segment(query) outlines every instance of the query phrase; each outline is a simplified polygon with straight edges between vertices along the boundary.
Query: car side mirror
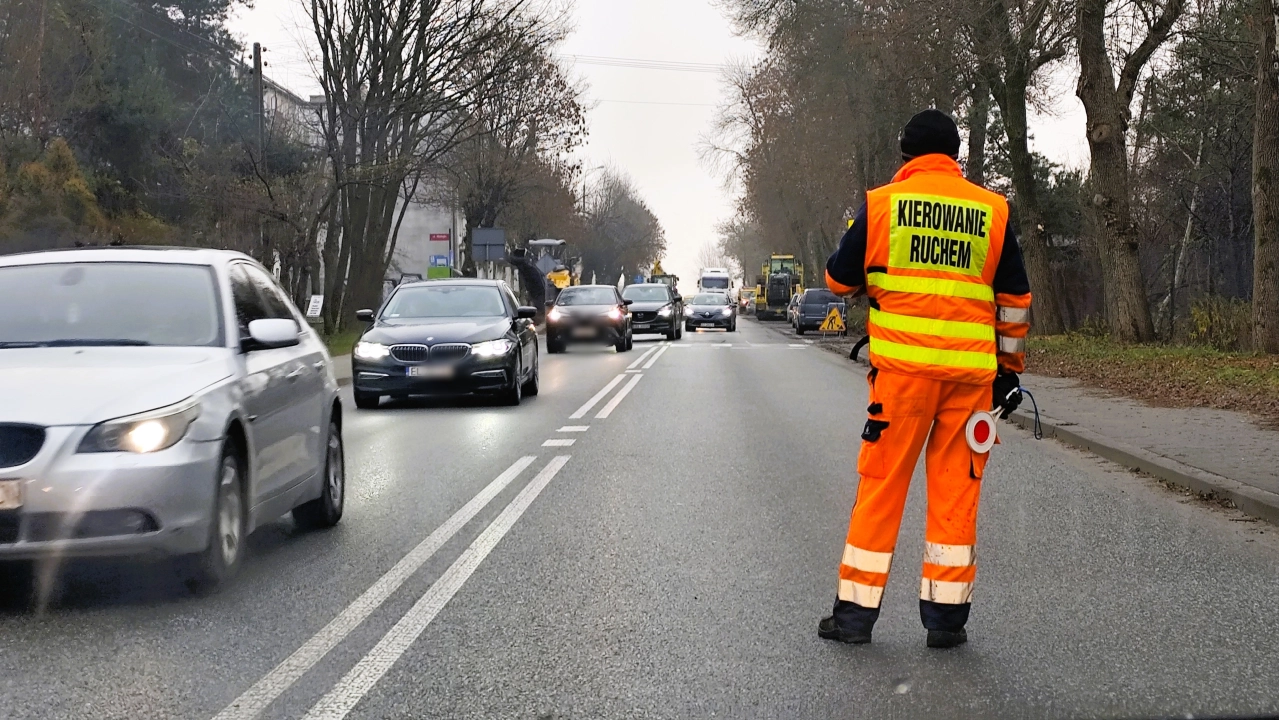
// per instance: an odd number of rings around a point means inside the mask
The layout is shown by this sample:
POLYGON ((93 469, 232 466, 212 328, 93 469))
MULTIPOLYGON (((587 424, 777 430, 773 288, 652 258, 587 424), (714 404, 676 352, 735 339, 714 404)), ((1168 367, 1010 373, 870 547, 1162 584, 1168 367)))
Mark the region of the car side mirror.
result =
POLYGON ((373 322, 374 318, 374 314, 373 310, 367 309, 361 309, 356 311, 356 317, 358 321, 367 322, 373 322))
POLYGON ((527 306, 521 306, 517 308, 517 317, 521 319, 531 319, 535 318, 538 312, 537 307, 527 306))
POLYGON ((556 301, 554 300, 546 300, 545 303, 546 308, 550 308, 554 306, 556 301))
POLYGON ((624 299, 623 301, 624 305, 628 306, 633 305, 635 301, 632 299, 624 299))
POLYGON ((300 341, 300 333, 298 325, 294 320, 279 318, 252 320, 248 326, 249 336, 246 343, 241 343, 246 351, 287 347, 297 345, 300 341))

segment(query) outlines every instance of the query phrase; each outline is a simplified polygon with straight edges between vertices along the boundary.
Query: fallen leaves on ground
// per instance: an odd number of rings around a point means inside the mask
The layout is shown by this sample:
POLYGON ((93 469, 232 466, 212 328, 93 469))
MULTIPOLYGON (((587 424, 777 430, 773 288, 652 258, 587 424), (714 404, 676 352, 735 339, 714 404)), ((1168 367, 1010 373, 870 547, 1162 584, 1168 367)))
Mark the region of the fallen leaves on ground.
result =
POLYGON ((1258 416, 1268 426, 1279 427, 1279 355, 1224 352, 1204 347, 1120 344, 1107 339, 1081 335, 1031 337, 1027 354, 1027 371, 1047 376, 1073 378, 1092 386, 1158 406, 1173 407, 1204 407, 1245 412, 1258 416))

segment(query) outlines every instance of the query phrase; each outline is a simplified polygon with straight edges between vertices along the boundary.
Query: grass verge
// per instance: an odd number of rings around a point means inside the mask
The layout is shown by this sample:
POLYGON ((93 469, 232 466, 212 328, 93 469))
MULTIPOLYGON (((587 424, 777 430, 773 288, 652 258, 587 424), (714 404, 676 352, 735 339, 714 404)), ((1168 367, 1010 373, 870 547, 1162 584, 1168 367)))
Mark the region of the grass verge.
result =
POLYGON ((1176 407, 1205 407, 1248 412, 1261 417, 1270 426, 1279 428, 1279 355, 1224 352, 1205 347, 1128 344, 1118 343, 1106 338, 1069 334, 1056 336, 1033 336, 1028 340, 1027 371, 1047 376, 1075 378, 1087 384, 1159 406, 1176 407))
POLYGON ((336 356, 349 354, 361 333, 358 331, 346 331, 333 335, 324 337, 325 342, 331 355, 336 356))

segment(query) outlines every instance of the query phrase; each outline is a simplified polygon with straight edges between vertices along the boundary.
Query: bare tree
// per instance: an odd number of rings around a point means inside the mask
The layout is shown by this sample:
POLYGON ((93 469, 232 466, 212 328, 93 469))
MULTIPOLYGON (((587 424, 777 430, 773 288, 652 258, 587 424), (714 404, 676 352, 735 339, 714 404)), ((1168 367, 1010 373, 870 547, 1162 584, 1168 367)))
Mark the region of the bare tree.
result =
POLYGON ((979 76, 999 106, 1006 134, 1020 239, 1031 285, 1034 290, 1034 319, 1037 332, 1052 334, 1064 330, 1064 316, 1055 290, 1033 160, 1029 147, 1028 97, 1041 71, 1050 64, 1066 56, 1069 47, 1070 9, 1068 0, 1033 0, 1029 2, 1013 2, 1009 0, 960 0, 959 16, 970 18, 968 26, 979 76))
MULTIPOLYGON (((582 89, 571 81, 546 47, 535 45, 529 47, 522 60, 499 78, 499 85, 487 101, 473 108, 474 120, 466 137, 443 161, 446 173, 451 179, 469 230, 493 227, 504 210, 530 193, 545 188, 547 177, 541 166, 562 168, 571 178, 576 168, 568 163, 569 155, 580 143, 586 132, 584 111, 580 103, 582 89)), ((475 272, 469 231, 465 240, 463 273, 472 276, 475 272)), ((476 71, 483 72, 489 58, 476 58, 476 71)))
POLYGON ((594 273, 609 283, 621 273, 628 276, 650 266, 664 254, 666 246, 665 234, 660 222, 640 196, 637 189, 629 178, 616 169, 608 168, 599 177, 586 201, 586 234, 583 242, 582 257, 584 276, 594 273))
POLYGON ((1260 38, 1257 66, 1256 115, 1253 144, 1253 201, 1255 253, 1254 257, 1252 334, 1254 349, 1271 353, 1279 353, 1279 42, 1279 0, 1254 0, 1257 6, 1256 23, 1260 38))
POLYGON ((1108 324, 1113 335, 1121 340, 1144 341, 1154 340, 1154 327, 1141 270, 1138 249, 1138 231, 1131 213, 1127 140, 1132 100, 1143 71, 1155 51, 1167 40, 1183 11, 1183 0, 1144 0, 1116 3, 1111 0, 1077 0, 1076 30, 1080 67, 1077 92, 1087 112, 1087 136, 1091 157, 1092 203, 1099 216, 1101 262, 1108 324), (1108 20, 1117 34, 1141 36, 1139 40, 1112 39, 1108 44, 1107 31, 1108 20), (1117 49, 1120 61, 1118 78, 1114 75, 1111 48, 1117 49), (1111 18, 1116 4, 1127 5, 1118 18, 1111 18))
POLYGON ((556 19, 533 11, 530 0, 310 0, 308 9, 318 46, 317 71, 326 98, 320 121, 334 176, 339 231, 326 239, 341 241, 336 253, 326 248, 326 326, 339 328, 356 308, 377 305, 382 280, 395 248, 398 224, 426 169, 465 138, 478 121, 475 109, 490 98, 503 77, 525 62, 530 48, 543 47, 557 36, 556 19))

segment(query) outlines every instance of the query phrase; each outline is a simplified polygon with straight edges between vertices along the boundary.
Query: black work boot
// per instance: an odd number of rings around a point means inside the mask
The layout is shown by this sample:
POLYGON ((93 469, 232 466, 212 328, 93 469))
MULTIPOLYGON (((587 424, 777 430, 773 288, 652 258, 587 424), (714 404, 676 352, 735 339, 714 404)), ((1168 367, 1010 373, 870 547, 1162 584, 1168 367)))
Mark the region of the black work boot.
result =
POLYGON ((871 632, 879 613, 879 608, 865 608, 854 603, 837 599, 834 604, 832 614, 819 622, 818 635, 822 638, 852 644, 864 644, 871 642, 871 632))
POLYGON ((928 630, 927 635, 927 647, 931 648, 944 649, 953 648, 965 643, 967 640, 966 630, 962 628, 955 630, 928 630))
POLYGON ((817 635, 821 638, 851 644, 863 644, 871 642, 871 630, 857 627, 847 627, 841 626, 833 615, 822 619, 819 623, 817 635))

